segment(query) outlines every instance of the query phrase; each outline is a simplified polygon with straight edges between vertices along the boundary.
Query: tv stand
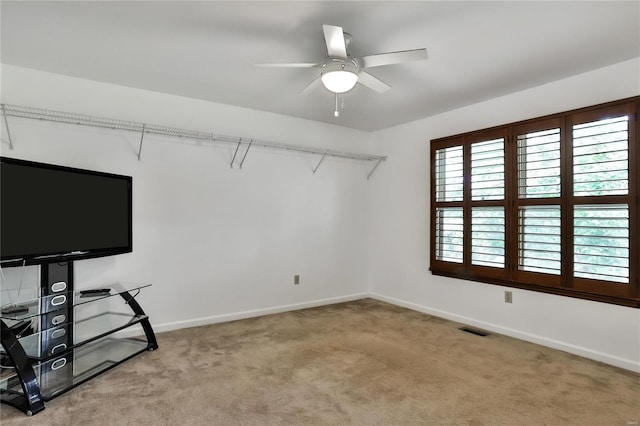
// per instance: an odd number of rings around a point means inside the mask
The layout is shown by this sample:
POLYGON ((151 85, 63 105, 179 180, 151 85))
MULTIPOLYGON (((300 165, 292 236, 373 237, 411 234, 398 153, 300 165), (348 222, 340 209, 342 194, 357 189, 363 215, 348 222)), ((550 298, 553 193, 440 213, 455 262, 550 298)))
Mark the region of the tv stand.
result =
POLYGON ((141 353, 157 349, 158 345, 148 317, 135 298, 142 289, 147 288, 151 284, 116 283, 99 286, 112 291, 86 295, 74 290, 72 261, 61 264, 48 264, 40 266, 41 285, 40 296, 34 299, 16 301, 19 305, 28 307, 28 312, 0 313, 2 351, 3 360, 0 375, 0 402, 14 406, 28 415, 36 414, 45 408, 44 403, 141 353), (31 329, 25 333, 20 325, 27 325, 31 321, 31 329))

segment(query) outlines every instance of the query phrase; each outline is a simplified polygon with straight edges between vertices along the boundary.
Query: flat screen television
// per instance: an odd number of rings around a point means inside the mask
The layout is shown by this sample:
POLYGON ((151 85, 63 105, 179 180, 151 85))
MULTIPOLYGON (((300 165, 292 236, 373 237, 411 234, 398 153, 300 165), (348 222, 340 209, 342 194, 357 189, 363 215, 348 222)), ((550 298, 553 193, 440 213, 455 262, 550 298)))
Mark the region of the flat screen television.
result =
POLYGON ((74 260, 132 252, 132 177, 3 157, 0 157, 0 265, 5 266, 45 263, 74 260))

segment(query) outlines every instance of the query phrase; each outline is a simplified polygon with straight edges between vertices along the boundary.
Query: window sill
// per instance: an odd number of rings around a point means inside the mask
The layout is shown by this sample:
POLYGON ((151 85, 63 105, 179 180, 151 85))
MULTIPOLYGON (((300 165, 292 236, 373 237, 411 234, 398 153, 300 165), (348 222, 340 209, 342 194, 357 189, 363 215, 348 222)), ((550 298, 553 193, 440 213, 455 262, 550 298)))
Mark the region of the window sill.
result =
POLYGON ((485 278, 466 274, 443 271, 435 271, 430 269, 431 273, 434 275, 460 279, 515 288, 562 296, 587 300, 623 306, 635 308, 640 308, 640 299, 624 298, 600 294, 588 293, 561 287, 552 287, 540 285, 522 283, 505 280, 485 278))

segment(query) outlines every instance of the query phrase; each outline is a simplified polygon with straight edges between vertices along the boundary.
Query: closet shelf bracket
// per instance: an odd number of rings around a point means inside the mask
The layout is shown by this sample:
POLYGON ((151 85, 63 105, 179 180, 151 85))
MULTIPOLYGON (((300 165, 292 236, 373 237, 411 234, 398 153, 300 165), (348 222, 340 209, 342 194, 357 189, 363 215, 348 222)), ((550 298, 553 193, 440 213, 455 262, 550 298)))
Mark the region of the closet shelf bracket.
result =
POLYGON ((1 109, 4 117, 5 125, 9 146, 9 147, 12 151, 14 149, 12 141, 8 123, 7 116, 5 109, 5 105, 3 104, 1 109))
POLYGON ((240 169, 242 169, 242 167, 246 158, 247 155, 253 143, 253 138, 248 145, 247 149, 245 151, 239 166, 240 169))
POLYGON ((316 166, 313 170, 313 174, 315 174, 321 164, 325 158, 327 154, 326 150, 322 155, 322 156, 316 166))
POLYGON ((367 176, 367 180, 369 180, 369 179, 376 169, 382 160, 382 158, 379 158, 374 166, 367 176))
POLYGON ((138 152, 137 157, 138 161, 141 161, 141 155, 143 144, 143 142, 145 130, 146 125, 143 124, 142 128, 141 135, 138 152))
POLYGON ((230 167, 233 168, 233 165, 240 147, 242 143, 242 138, 240 138, 238 142, 234 153, 230 164, 230 167))

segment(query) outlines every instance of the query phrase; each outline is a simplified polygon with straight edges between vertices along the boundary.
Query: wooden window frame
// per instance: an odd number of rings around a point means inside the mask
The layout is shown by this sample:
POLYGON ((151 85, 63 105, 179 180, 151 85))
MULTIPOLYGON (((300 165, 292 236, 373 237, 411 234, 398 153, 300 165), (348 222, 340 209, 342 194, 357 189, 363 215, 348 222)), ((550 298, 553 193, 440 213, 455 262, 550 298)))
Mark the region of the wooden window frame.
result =
POLYGON ((620 100, 452 136, 432 140, 430 150, 431 177, 430 240, 430 269, 433 274, 596 301, 640 308, 640 220, 639 216, 640 174, 639 122, 640 96, 620 100), (573 149, 572 130, 574 124, 605 119, 623 113, 629 117, 628 131, 629 151, 629 195, 573 196, 573 149), (629 206, 629 284, 573 277, 573 217, 574 206, 589 205, 624 204, 629 206), (560 171, 561 197, 537 198, 519 198, 517 136, 550 128, 560 128, 560 171), (561 210, 561 255, 562 270, 559 275, 519 270, 519 210, 523 206, 559 205, 561 210), (499 268, 471 265, 471 208, 481 206, 505 206, 505 268, 499 268), (505 138, 505 200, 471 201, 471 144, 498 138, 505 138), (435 172, 435 154, 437 150, 455 146, 463 146, 463 201, 436 201, 435 172), (462 263, 449 262, 436 259, 436 208, 461 207, 463 211, 463 223, 464 243, 462 263))

